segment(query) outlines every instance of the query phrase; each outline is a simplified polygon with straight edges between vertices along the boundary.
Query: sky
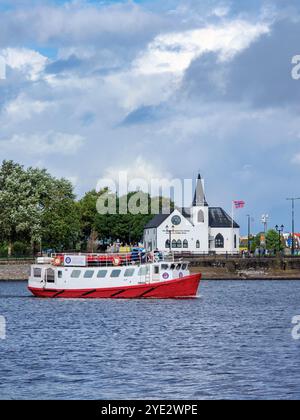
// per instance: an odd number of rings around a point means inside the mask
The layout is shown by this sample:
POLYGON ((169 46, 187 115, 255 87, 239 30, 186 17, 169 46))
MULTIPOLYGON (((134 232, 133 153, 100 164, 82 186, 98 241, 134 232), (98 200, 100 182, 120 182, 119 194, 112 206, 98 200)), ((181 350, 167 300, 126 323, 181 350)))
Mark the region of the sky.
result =
MULTIPOLYGON (((245 200, 246 208, 235 215, 245 234, 247 227, 247 213, 253 218, 253 230, 261 230, 261 214, 270 214, 270 227, 283 224, 289 229, 291 224, 290 204, 285 198, 295 196, 300 198, 300 121, 299 116, 300 82, 291 77, 292 57, 300 53, 300 2, 295 0, 203 0, 77 1, 0 0, 0 60, 6 64, 6 78, 0 79, 0 160, 12 159, 26 166, 46 167, 53 175, 70 179, 79 197, 96 186, 99 179, 115 176, 120 170, 128 172, 129 178, 192 178, 200 171, 205 181, 207 200, 211 206, 222 206, 230 213, 232 200, 245 200)), ((296 227, 300 232, 300 200, 295 208, 298 212, 296 227)))

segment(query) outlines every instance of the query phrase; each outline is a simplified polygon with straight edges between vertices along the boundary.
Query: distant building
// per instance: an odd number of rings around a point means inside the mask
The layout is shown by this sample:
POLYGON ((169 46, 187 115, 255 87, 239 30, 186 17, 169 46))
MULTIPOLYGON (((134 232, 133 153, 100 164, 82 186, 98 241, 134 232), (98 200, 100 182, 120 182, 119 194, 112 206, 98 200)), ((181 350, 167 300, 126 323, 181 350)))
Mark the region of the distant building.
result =
MULTIPOLYGON (((295 233, 294 236, 294 243, 295 251, 296 251, 298 255, 300 251, 300 233, 295 233)), ((286 247, 288 248, 292 248, 292 234, 290 233, 286 233, 284 234, 283 235, 283 239, 284 237, 286 247)))
POLYGON ((186 209, 176 209, 170 214, 158 214, 144 227, 144 246, 149 251, 156 249, 163 250, 169 250, 171 241, 172 252, 185 252, 209 254, 210 253, 222 254, 227 253, 239 253, 240 229, 239 225, 220 207, 209 207, 205 197, 205 193, 201 177, 199 174, 194 199, 191 207, 186 209))

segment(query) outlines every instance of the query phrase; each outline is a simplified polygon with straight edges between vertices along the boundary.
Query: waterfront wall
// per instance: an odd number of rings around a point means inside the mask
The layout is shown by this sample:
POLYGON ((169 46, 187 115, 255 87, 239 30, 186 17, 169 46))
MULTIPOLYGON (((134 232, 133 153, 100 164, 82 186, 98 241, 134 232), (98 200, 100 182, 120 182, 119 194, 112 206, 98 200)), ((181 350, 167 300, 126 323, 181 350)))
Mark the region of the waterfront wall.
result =
POLYGON ((28 280, 29 273, 30 271, 30 265, 35 261, 27 260, 0 260, 0 281, 5 280, 28 280))
MULTIPOLYGON (((203 275, 203 279, 268 279, 300 279, 300 258, 248 258, 244 259, 240 258, 212 257, 190 257, 186 260, 191 260, 191 270, 194 272, 201 272, 203 275)), ((30 265, 35 261, 27 260, 0 260, 0 280, 27 280, 30 269, 30 265)))
POLYGON ((190 258, 192 270, 194 272, 202 272, 204 278, 211 279, 265 279, 300 279, 300 258, 252 258, 210 257, 193 257, 190 258))

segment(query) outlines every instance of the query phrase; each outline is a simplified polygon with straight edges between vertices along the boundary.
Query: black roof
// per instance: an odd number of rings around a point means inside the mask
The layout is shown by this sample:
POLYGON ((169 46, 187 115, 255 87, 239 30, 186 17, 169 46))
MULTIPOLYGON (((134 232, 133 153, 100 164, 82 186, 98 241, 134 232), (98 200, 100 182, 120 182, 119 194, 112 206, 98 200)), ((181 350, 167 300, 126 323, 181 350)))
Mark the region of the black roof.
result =
MULTIPOLYGON (((209 226, 213 228, 231 228, 232 226, 232 219, 222 208, 216 207, 211 207, 213 208, 209 208, 209 226)), ((234 228, 238 228, 240 227, 234 220, 233 226, 234 228)))
MULTIPOLYGON (((209 210, 209 227, 214 228, 232 228, 232 219, 222 208, 218 207, 210 207, 209 210)), ((150 229, 157 228, 169 217, 171 213, 169 214, 161 214, 155 215, 153 219, 146 225, 144 229, 150 229)), ((191 215, 189 209, 181 209, 181 212, 184 217, 190 221, 191 215)), ((233 226, 235 228, 241 227, 234 221, 233 226)))
POLYGON ((144 229, 150 229, 157 228, 171 215, 169 214, 156 214, 153 219, 146 225, 144 229))
POLYGON ((204 187, 202 181, 201 175, 199 174, 198 176, 195 193, 194 195, 193 206, 195 207, 201 205, 199 206, 204 206, 208 207, 208 204, 205 195, 204 191, 204 187))

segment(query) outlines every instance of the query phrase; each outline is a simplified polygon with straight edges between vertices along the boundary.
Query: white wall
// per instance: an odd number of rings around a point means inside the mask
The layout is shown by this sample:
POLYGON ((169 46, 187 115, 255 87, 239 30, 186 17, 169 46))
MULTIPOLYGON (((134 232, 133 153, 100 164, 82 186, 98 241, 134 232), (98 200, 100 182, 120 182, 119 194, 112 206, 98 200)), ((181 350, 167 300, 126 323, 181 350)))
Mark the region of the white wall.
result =
POLYGON ((158 248, 157 243, 157 229, 153 228, 155 229, 146 229, 144 232, 144 246, 147 250, 152 251, 158 248))
MULTIPOLYGON (((182 244, 182 248, 172 248, 173 251, 178 252, 182 252, 186 251, 196 253, 205 253, 214 252, 218 254, 233 253, 233 247, 234 235, 237 235, 237 246, 234 250, 235 253, 239 253, 240 229, 235 229, 232 235, 232 228, 208 228, 208 207, 206 207, 204 212, 205 216, 205 220, 204 223, 197 223, 194 225, 187 220, 177 209, 163 222, 161 226, 156 229, 146 229, 144 232, 144 245, 147 250, 153 250, 157 248, 162 251, 168 250, 170 248, 166 248, 166 242, 169 238, 169 233, 166 228, 167 225, 171 230, 172 226, 172 218, 176 215, 181 218, 181 222, 178 226, 174 226, 174 230, 171 235, 171 240, 181 240, 182 244), (214 238, 220 233, 224 238, 224 248, 215 248, 215 240, 211 241, 209 246, 209 238, 214 238), (188 248, 183 248, 183 242, 186 238, 188 242, 188 248), (197 248, 197 240, 200 240, 200 248, 197 248)), ((196 216, 197 213, 193 214, 193 220, 197 221, 196 216)))
POLYGON ((237 228, 233 230, 233 234, 231 228, 210 228, 210 236, 215 239, 218 234, 222 235, 224 239, 224 248, 215 248, 215 240, 210 242, 210 251, 215 252, 218 254, 230 253, 234 252, 235 253, 239 253, 240 234, 240 230, 237 228), (236 235, 237 241, 237 246, 238 247, 234 248, 234 235, 236 235))
MULTIPOLYGON (((157 239, 158 249, 163 250, 167 250, 166 245, 166 241, 169 240, 169 233, 166 228, 167 225, 171 230, 172 226, 172 218, 177 215, 181 218, 181 224, 174 226, 174 230, 171 234, 171 241, 176 240, 176 241, 181 240, 182 244, 182 248, 172 248, 173 251, 178 252, 184 251, 202 253, 208 253, 208 208, 202 208, 204 212, 204 223, 197 223, 194 225, 188 220, 176 209, 157 230, 157 239), (184 248, 183 243, 184 239, 188 241, 188 248, 184 248), (197 248, 197 243, 198 239, 200 242, 200 248, 197 248)), ((193 215, 193 220, 197 221, 197 217, 193 215)), ((196 213, 198 216, 198 211, 196 213)))

